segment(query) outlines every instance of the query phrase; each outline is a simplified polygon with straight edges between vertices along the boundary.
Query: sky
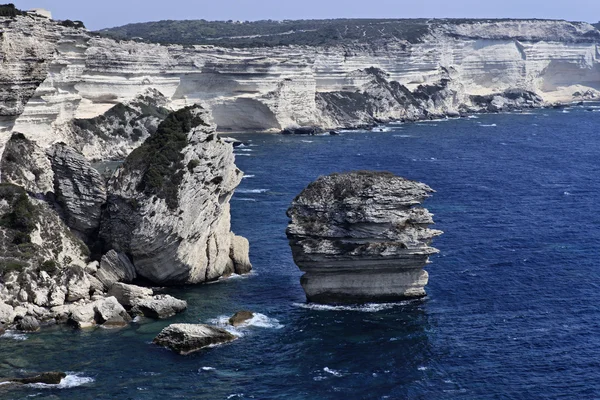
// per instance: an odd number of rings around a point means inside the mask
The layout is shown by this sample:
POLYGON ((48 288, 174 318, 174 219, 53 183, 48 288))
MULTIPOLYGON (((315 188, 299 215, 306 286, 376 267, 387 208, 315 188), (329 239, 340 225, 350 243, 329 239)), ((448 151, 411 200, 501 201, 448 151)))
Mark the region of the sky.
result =
POLYGON ((132 23, 172 19, 238 20, 285 19, 369 18, 534 18, 563 19, 577 21, 598 22, 600 18, 600 0, 297 0, 293 1, 289 0, 7 0, 20 9, 43 8, 51 10, 54 19, 82 20, 88 29, 95 30, 132 23))

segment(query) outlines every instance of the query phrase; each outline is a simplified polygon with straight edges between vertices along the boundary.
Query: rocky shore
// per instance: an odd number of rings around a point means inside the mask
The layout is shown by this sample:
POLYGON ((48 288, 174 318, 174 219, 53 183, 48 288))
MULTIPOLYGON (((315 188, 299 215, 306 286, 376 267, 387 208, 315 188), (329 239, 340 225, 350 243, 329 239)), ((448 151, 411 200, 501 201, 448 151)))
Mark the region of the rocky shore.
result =
POLYGON ((309 302, 326 303, 345 303, 386 302, 426 296, 424 288, 428 281, 428 274, 423 268, 428 262, 430 256, 439 252, 430 246, 432 239, 443 232, 427 228, 433 222, 432 215, 420 205, 434 191, 425 184, 408 180, 385 172, 358 171, 320 177, 295 198, 287 213, 290 220, 287 232, 295 263, 305 273, 300 280, 309 302))
MULTIPOLYGON (((81 329, 99 325, 112 328, 125 326, 137 315, 160 319, 170 317, 188 308, 185 302, 131 283, 141 281, 156 285, 194 284, 214 281, 224 276, 247 273, 251 270, 248 241, 230 232, 229 201, 243 174, 235 165, 232 146, 218 138, 209 113, 200 106, 191 106, 165 115, 157 125, 108 180, 96 170, 79 150, 61 142, 45 148, 23 134, 15 133, 8 142, 1 161, 0 206, 0 322, 3 329, 10 327, 33 332, 45 324, 69 323, 81 329)), ((155 107, 156 99, 148 94, 142 98, 155 107)), ((110 137, 102 143, 110 144, 110 137)))

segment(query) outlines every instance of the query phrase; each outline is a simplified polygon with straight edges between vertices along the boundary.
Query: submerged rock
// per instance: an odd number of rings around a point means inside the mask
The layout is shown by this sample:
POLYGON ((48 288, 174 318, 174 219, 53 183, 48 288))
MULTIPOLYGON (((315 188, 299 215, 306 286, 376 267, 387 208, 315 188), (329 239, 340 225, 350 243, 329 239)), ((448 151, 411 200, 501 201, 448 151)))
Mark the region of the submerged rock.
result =
POLYGON ((208 325, 200 324, 173 324, 162 330, 158 336, 154 339, 153 343, 160 346, 166 347, 180 354, 185 355, 198 351, 208 346, 230 342, 236 339, 236 336, 223 329, 208 325))
POLYGON ((3 381, 6 382, 11 382, 23 384, 32 384, 39 383, 51 385, 56 385, 61 383, 62 379, 66 378, 66 373, 62 372, 47 372, 32 377, 24 378, 13 378, 3 381))
POLYGON ((428 281, 428 273, 422 269, 428 262, 429 256, 439 251, 429 246, 434 237, 440 235, 441 231, 429 229, 428 225, 433 223, 432 215, 420 205, 434 191, 425 184, 408 180, 385 172, 359 171, 325 176, 310 184, 293 202, 287 213, 291 219, 287 232, 295 262, 304 273, 301 282, 309 301, 323 303, 383 302, 426 296, 424 288, 428 281))

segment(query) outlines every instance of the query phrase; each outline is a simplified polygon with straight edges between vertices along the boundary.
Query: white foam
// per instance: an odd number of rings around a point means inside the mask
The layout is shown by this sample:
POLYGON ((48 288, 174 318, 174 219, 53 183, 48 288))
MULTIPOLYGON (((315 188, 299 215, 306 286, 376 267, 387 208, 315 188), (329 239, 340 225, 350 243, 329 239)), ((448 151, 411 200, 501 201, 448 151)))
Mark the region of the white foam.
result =
POLYGON ((563 193, 565 196, 569 196, 572 194, 570 192, 566 191, 563 193))
POLYGON ((20 333, 16 331, 8 330, 10 331, 7 331, 1 336, 0 337, 10 339, 21 341, 29 340, 27 339, 29 338, 26 334, 20 333))
POLYGON ((428 367, 423 366, 421 366, 419 367, 418 368, 419 371, 424 371, 428 370, 428 367))
POLYGON ((227 399, 240 398, 242 398, 246 396, 242 393, 237 393, 239 394, 232 394, 227 397, 227 399))
POLYGON ((466 118, 471 119, 479 119, 479 117, 475 115, 470 115, 466 118))
POLYGON ((240 147, 239 145, 237 149, 236 147, 236 151, 248 152, 252 152, 254 150, 245 148, 239 148, 241 147, 245 147, 244 145, 240 145, 240 147))
POLYGON ((394 137, 404 138, 408 138, 413 137, 412 135, 408 135, 404 134, 405 135, 391 135, 394 137))
POLYGON ((252 156, 252 154, 245 154, 235 153, 236 156, 252 156))
POLYGON ((331 369, 327 367, 326 367, 322 370, 325 372, 337 377, 341 377, 344 375, 341 372, 331 369))
POLYGON ((308 143, 313 143, 313 141, 309 140, 301 140, 301 142, 308 143))
POLYGON ((69 373, 66 377, 62 379, 60 383, 56 385, 52 385, 40 383, 30 384, 26 386, 45 389, 66 389, 86 385, 94 382, 95 380, 90 377, 81 376, 76 373, 69 373))
POLYGON ((213 324, 226 330, 235 336, 240 337, 245 336, 245 331, 252 327, 270 329, 280 329, 284 327, 284 325, 280 324, 278 320, 274 318, 270 318, 263 314, 258 313, 254 313, 253 318, 236 327, 229 324, 229 320, 230 316, 225 316, 225 315, 214 318, 207 321, 209 324, 213 324))
POLYGON ((248 198, 241 198, 233 197, 232 200, 241 201, 245 201, 256 202, 256 199, 248 198))
POLYGON ((497 127, 497 124, 482 124, 479 126, 486 127, 497 127))
POLYGON ((348 311, 365 312, 372 313, 390 309, 395 307, 402 306, 406 305, 415 300, 409 300, 396 303, 384 303, 378 304, 372 303, 361 305, 334 305, 314 304, 298 303, 294 303, 295 306, 302 308, 318 311, 348 311))
POLYGON ((237 194, 238 193, 245 194, 256 194, 265 193, 270 191, 270 189, 236 189, 237 194))
POLYGON ((243 178, 244 179, 254 178, 256 176, 254 175, 244 175, 243 178))
POLYGON ((199 372, 202 371, 209 372, 207 371, 212 371, 216 370, 216 368, 210 367, 202 367, 199 371, 199 372))

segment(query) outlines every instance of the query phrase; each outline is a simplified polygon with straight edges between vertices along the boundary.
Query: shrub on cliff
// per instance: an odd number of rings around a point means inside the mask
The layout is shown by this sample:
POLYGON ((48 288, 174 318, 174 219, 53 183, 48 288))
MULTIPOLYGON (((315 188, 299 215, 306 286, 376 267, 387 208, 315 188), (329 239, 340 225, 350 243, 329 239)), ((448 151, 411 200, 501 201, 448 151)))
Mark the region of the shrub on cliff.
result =
POLYGON ((170 114, 158 127, 157 131, 151 136, 139 147, 131 153, 124 163, 124 168, 129 171, 134 170, 141 171, 142 177, 137 188, 141 192, 149 196, 154 195, 165 200, 170 210, 178 207, 178 189, 184 174, 183 156, 182 151, 188 143, 187 135, 195 126, 206 125, 204 121, 192 113, 193 107, 187 107, 170 114))
POLYGON ((35 207, 29 200, 29 198, 24 189, 18 186, 10 184, 0 184, 0 200, 6 200, 10 206, 10 211, 0 217, 0 226, 14 231, 14 243, 17 244, 29 243, 31 241, 30 236, 36 226, 37 211, 35 207))
POLYGON ((0 16, 3 17, 14 17, 18 15, 22 15, 25 14, 25 13, 15 7, 15 5, 11 3, 7 4, 0 5, 0 16))

